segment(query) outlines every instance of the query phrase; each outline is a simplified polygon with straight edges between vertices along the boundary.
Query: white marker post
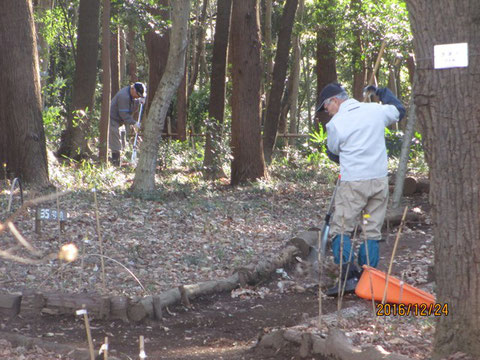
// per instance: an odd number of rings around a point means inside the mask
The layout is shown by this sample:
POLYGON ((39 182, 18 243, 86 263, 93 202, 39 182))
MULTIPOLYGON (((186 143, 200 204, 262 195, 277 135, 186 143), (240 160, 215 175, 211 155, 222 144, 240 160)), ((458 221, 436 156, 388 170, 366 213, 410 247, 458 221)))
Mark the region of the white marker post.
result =
POLYGON ((144 336, 140 336, 139 339, 139 359, 146 359, 147 357, 146 352, 145 354, 144 341, 144 336))
POLYGON ((88 315, 87 310, 85 305, 83 304, 81 309, 76 311, 76 315, 78 316, 83 315, 84 319, 87 336, 88 343, 90 355, 90 360, 95 360, 94 348, 90 330, 88 315))

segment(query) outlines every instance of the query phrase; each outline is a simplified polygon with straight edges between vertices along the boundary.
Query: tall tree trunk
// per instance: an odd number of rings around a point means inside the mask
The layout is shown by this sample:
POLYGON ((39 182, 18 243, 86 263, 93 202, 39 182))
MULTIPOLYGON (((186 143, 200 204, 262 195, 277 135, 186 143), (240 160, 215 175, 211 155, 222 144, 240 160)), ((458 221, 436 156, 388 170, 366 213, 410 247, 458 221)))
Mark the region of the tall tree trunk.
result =
POLYGON ((366 84, 366 66, 364 58, 364 52, 362 40, 362 28, 363 24, 358 22, 356 19, 361 19, 360 15, 362 11, 362 0, 351 0, 350 5, 354 20, 353 28, 354 26, 353 34, 355 41, 352 45, 352 57, 353 79, 353 87, 352 92, 355 99, 362 101, 363 97, 363 89, 366 84))
POLYGON ((186 60, 185 63, 185 69, 183 77, 181 82, 177 90, 177 109, 176 130, 176 134, 175 139, 182 141, 186 141, 186 134, 187 114, 188 110, 187 91, 187 85, 188 75, 186 69, 186 60))
POLYGON ((271 161, 276 139, 280 110, 280 104, 285 85, 285 81, 288 64, 288 57, 290 48, 292 31, 298 0, 287 0, 285 6, 282 16, 277 45, 277 49, 274 66, 272 84, 269 101, 268 103, 264 128, 264 151, 265 161, 269 164, 271 161))
MULTIPOLYGON (((337 81, 336 58, 336 30, 335 23, 330 20, 320 25, 317 34, 316 65, 317 83, 317 100, 322 89, 328 84, 337 81)), ((333 18, 333 13, 334 9, 337 4, 337 0, 329 0, 321 9, 326 14, 325 18, 333 18)), ((315 121, 315 128, 317 128, 317 124, 321 124, 325 130, 326 123, 331 119, 326 112, 320 112, 316 114, 315 121)))
POLYGON ((265 0, 264 31, 265 40, 264 38, 265 46, 265 51, 264 56, 266 60, 266 74, 264 90, 265 92, 265 109, 268 105, 270 93, 270 89, 272 81, 273 67, 273 61, 274 53, 273 49, 272 32, 272 0, 265 0))
MULTIPOLYGON (((127 38, 127 42, 126 44, 128 52, 127 71, 128 76, 129 74, 129 82, 132 83, 136 82, 138 80, 137 75, 137 63, 136 59, 135 40, 135 32, 133 24, 129 24, 128 27, 127 38)), ((151 87, 151 84, 148 86, 151 87)))
POLYGON ((140 146, 140 154, 138 166, 137 165, 133 186, 133 191, 139 193, 150 192, 155 189, 155 173, 157 157, 161 136, 164 126, 166 115, 172 99, 182 79, 185 68, 185 59, 187 43, 188 26, 188 22, 190 10, 190 0, 177 0, 173 2, 172 19, 172 29, 170 39, 170 45, 168 53, 168 58, 165 71, 152 102, 145 124, 145 133, 144 140, 140 146))
POLYGON ((120 76, 120 28, 118 25, 115 32, 111 32, 110 36, 110 55, 111 61, 110 65, 111 77, 111 97, 115 96, 115 95, 120 89, 120 83, 121 85, 120 76))
POLYGON ((260 55, 261 47, 259 13, 259 0, 243 0, 241 1, 233 1, 232 8, 231 30, 233 74, 232 105, 232 136, 231 143, 233 158, 231 165, 231 184, 234 185, 264 177, 266 172, 263 154, 260 124, 260 85, 262 73, 262 68, 260 55))
POLYGON ((126 35, 124 29, 121 27, 119 27, 119 41, 120 45, 119 58, 119 81, 120 83, 119 88, 121 88, 126 77, 126 54, 127 48, 126 35))
POLYGON ((91 152, 88 147, 87 134, 90 128, 90 118, 93 113, 95 88, 96 82, 98 51, 99 29, 99 0, 80 0, 77 51, 75 63, 75 70, 73 86, 72 111, 68 114, 66 132, 59 150, 59 154, 63 155, 76 159, 89 155, 91 152))
MULTIPOLYGON (((292 43, 293 51, 293 59, 291 72, 292 84, 292 88, 290 100, 289 104, 290 112, 289 133, 296 133, 296 124, 297 116, 298 100, 300 77, 300 68, 301 48, 300 33, 295 33, 293 39, 292 43)), ((304 9, 304 0, 299 0, 299 7, 297 13, 297 18, 300 23, 303 17, 304 9)), ((286 141, 287 145, 290 141, 287 137, 286 141)))
MULTIPOLYGON (((147 107, 147 114, 151 106, 152 99, 155 99, 155 94, 158 88, 163 75, 165 71, 168 57, 168 52, 170 40, 170 29, 164 29, 161 34, 159 34, 153 30, 145 34, 145 43, 147 51, 147 55, 149 60, 149 82, 148 80, 149 87, 147 107)), ((168 0, 160 0, 159 3, 162 9, 154 11, 153 15, 160 15, 163 21, 167 21, 171 18, 168 9, 168 0)))
MULTIPOLYGON (((99 158, 101 163, 107 163, 108 159, 108 147, 109 129, 111 93, 111 73, 110 68, 111 62, 110 45, 110 38, 111 32, 109 27, 110 23, 110 0, 103 0, 102 27, 102 82, 103 86, 102 95, 100 127, 99 150, 99 158)), ((117 76, 118 74, 118 66, 117 68, 117 76)))
POLYGON ((32 5, 31 0, 10 2, 6 1, 0 2, 0 82, 3 90, 0 99, 0 164, 7 164, 7 171, 16 177, 20 177, 25 181, 42 187, 48 184, 48 172, 46 152, 46 145, 41 110, 41 95, 38 58, 32 5))
POLYGON ((415 99, 418 119, 424 126, 424 141, 426 156, 430 169, 430 201, 432 208, 435 253, 436 303, 448 304, 449 316, 440 316, 436 324, 433 359, 441 359, 459 351, 477 359, 480 353, 480 262, 480 219, 479 215, 480 181, 480 141, 480 106, 476 95, 480 92, 480 64, 476 56, 480 53, 479 28, 480 8, 477 0, 461 0, 453 2, 448 0, 407 0, 414 38, 415 53, 417 61, 415 99), (433 69, 434 45, 447 43, 468 42, 469 66, 445 69, 433 69))
POLYGON ((205 27, 207 14, 208 0, 203 0, 203 4, 202 9, 197 21, 194 42, 193 40, 193 44, 197 44, 194 50, 194 53, 192 65, 192 72, 191 76, 189 80, 188 91, 188 96, 189 98, 193 91, 198 78, 199 66, 201 59, 202 54, 205 50, 205 27))
MULTIPOLYGON (((44 87, 47 81, 48 70, 50 49, 48 44, 44 37, 41 34, 44 24, 40 22, 36 22, 35 26, 37 30, 37 44, 39 60, 41 86, 44 87)), ((41 16, 48 10, 52 9, 52 0, 39 0, 37 4, 37 8, 35 12, 41 16)), ((42 97, 42 108, 44 107, 44 103, 45 99, 42 97)))
POLYGON ((215 31, 213 48, 212 61, 209 107, 209 121, 207 125, 207 131, 204 162, 205 174, 206 178, 215 179, 224 175, 220 162, 220 151, 219 146, 222 135, 222 126, 224 122, 225 96, 225 81, 228 43, 229 37, 232 0, 218 0, 217 5, 217 18, 215 26, 215 31))

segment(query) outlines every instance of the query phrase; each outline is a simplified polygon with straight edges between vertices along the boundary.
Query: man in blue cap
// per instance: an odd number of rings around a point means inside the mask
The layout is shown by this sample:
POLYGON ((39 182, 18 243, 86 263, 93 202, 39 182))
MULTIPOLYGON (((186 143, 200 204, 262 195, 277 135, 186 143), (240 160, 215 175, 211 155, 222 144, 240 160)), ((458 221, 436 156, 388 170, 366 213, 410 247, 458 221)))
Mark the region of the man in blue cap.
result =
MULTIPOLYGON (((379 257, 379 247, 378 242, 381 238, 381 230, 386 212, 389 192, 387 174, 387 155, 384 135, 385 128, 402 119, 406 109, 388 88, 377 88, 371 85, 365 88, 366 95, 377 95, 382 103, 362 103, 349 97, 344 88, 339 83, 330 83, 321 91, 316 111, 326 111, 333 117, 327 124, 327 154, 330 159, 339 163, 341 179, 334 201, 335 207, 330 229, 332 236, 332 247, 335 263, 340 264, 340 248, 343 241, 341 285, 345 282, 345 292, 354 292, 360 273, 353 260, 353 251, 350 237, 363 214, 369 214, 364 227, 367 246, 362 241, 358 254, 358 264, 362 267, 365 263, 377 268, 379 257)), ((325 293, 330 296, 338 296, 339 288, 338 284, 325 293)))
POLYGON ((132 125, 136 127, 138 131, 140 124, 135 121, 132 115, 137 110, 140 103, 144 104, 147 93, 145 85, 140 82, 136 82, 133 84, 125 87, 118 91, 111 102, 110 113, 109 142, 109 146, 112 154, 111 161, 116 166, 120 166, 120 154, 122 147, 120 132, 120 126, 124 125, 132 125))

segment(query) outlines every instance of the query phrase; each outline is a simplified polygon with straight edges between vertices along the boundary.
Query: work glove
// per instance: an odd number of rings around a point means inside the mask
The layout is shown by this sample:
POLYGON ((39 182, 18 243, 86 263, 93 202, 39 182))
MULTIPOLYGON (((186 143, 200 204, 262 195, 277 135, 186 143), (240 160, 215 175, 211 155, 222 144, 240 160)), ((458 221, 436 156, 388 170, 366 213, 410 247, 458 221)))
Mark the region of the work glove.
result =
POLYGON ((140 104, 144 105, 146 100, 146 98, 144 97, 140 97, 138 101, 139 101, 140 104))
POLYGON ((363 95, 364 97, 368 97, 372 95, 377 95, 377 90, 378 90, 376 86, 372 85, 369 85, 365 87, 363 91, 363 95))

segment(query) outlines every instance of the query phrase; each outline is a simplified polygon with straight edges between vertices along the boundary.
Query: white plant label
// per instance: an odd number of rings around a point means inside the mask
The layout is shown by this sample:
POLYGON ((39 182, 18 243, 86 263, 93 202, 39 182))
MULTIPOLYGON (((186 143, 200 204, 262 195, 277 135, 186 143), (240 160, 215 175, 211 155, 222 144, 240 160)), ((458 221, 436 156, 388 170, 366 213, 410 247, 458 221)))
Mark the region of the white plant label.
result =
POLYGON ((453 44, 434 45, 434 69, 442 69, 460 67, 468 67, 468 43, 457 43, 453 44))

